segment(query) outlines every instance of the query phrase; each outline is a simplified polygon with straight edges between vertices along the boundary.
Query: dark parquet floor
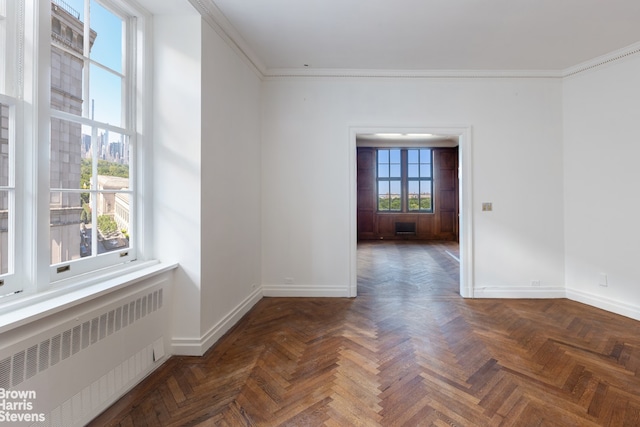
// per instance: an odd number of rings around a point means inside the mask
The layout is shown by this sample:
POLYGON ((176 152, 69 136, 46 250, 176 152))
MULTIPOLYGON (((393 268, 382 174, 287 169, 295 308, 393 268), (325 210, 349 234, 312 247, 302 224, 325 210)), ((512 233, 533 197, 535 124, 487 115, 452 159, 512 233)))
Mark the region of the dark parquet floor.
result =
POLYGON ((203 357, 172 357, 163 366, 94 421, 93 426, 533 426, 640 426, 640 322, 564 299, 544 300, 470 300, 459 297, 457 245, 449 243, 374 242, 358 244, 359 296, 354 299, 307 298, 264 298, 203 357))

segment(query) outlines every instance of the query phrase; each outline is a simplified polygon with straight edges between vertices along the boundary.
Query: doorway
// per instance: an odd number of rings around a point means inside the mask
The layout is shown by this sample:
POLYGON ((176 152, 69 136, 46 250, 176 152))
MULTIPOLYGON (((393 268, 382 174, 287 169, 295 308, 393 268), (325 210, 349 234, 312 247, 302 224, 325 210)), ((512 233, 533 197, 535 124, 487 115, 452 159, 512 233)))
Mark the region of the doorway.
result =
POLYGON ((471 213, 471 154, 470 127, 464 127, 444 128, 440 127, 408 128, 354 128, 350 128, 350 156, 352 168, 350 177, 351 187, 350 207, 352 230, 350 237, 350 281, 349 296, 353 297, 357 296, 358 242, 358 195, 357 191, 358 177, 357 150, 358 146, 379 147, 401 146, 405 147, 423 147, 427 145, 434 147, 457 147, 458 206, 459 210, 456 231, 459 237, 459 251, 453 255, 458 255, 459 265, 458 269, 459 285, 458 293, 464 297, 473 297, 472 270, 472 259, 471 255, 472 239, 471 227, 472 223, 471 213))

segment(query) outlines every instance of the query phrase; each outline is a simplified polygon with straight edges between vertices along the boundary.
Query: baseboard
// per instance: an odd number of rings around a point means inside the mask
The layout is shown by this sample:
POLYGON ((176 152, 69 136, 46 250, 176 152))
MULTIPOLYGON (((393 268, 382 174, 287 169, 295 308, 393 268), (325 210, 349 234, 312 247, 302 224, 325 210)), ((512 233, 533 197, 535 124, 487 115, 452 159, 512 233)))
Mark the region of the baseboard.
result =
POLYGON ((349 286, 316 286, 294 285, 267 285, 262 288, 264 297, 349 297, 349 286))
POLYGON ((212 346, 230 329, 263 297, 262 289, 257 289, 221 320, 206 332, 200 339, 180 338, 173 337, 172 342, 173 355, 192 356, 201 356, 212 346))
POLYGON ((565 298, 566 294, 565 289, 561 287, 486 287, 473 289, 473 298, 492 298, 515 299, 542 299, 565 298))
POLYGON ((637 320, 640 320, 640 307, 624 303, 574 289, 566 289, 566 295, 568 299, 586 304, 610 312, 637 320))

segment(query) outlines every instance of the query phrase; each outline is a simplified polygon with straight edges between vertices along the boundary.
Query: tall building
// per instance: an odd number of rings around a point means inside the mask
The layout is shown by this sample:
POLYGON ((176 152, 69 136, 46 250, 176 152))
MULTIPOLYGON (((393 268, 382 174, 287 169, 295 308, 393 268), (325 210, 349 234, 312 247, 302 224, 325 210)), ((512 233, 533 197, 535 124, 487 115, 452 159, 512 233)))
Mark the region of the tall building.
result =
MULTIPOLYGON (((51 4, 52 13, 51 22, 52 33, 51 62, 51 105, 54 109, 81 115, 83 106, 83 65, 82 55, 84 42, 83 25, 79 13, 63 1, 53 0, 51 4)), ((51 165, 50 176, 51 188, 65 188, 76 189, 80 188, 82 158, 90 151, 90 139, 88 145, 80 124, 52 118, 51 125, 51 165)), ((81 257, 81 214, 83 209, 80 195, 76 193, 52 192, 50 197, 51 219, 51 263, 55 264, 81 257)), ((92 30, 90 44, 92 45, 98 33, 92 30)))

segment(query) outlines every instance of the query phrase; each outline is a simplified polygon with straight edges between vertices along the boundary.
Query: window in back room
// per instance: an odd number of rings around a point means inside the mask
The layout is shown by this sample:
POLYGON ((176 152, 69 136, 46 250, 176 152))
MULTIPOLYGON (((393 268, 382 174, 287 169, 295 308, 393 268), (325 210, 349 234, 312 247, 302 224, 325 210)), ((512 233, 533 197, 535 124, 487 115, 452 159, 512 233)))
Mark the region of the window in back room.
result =
POLYGON ((377 177, 377 212, 421 212, 426 213, 433 212, 433 191, 432 150, 428 148, 406 149, 393 148, 389 149, 376 149, 377 167, 376 171, 377 177))

